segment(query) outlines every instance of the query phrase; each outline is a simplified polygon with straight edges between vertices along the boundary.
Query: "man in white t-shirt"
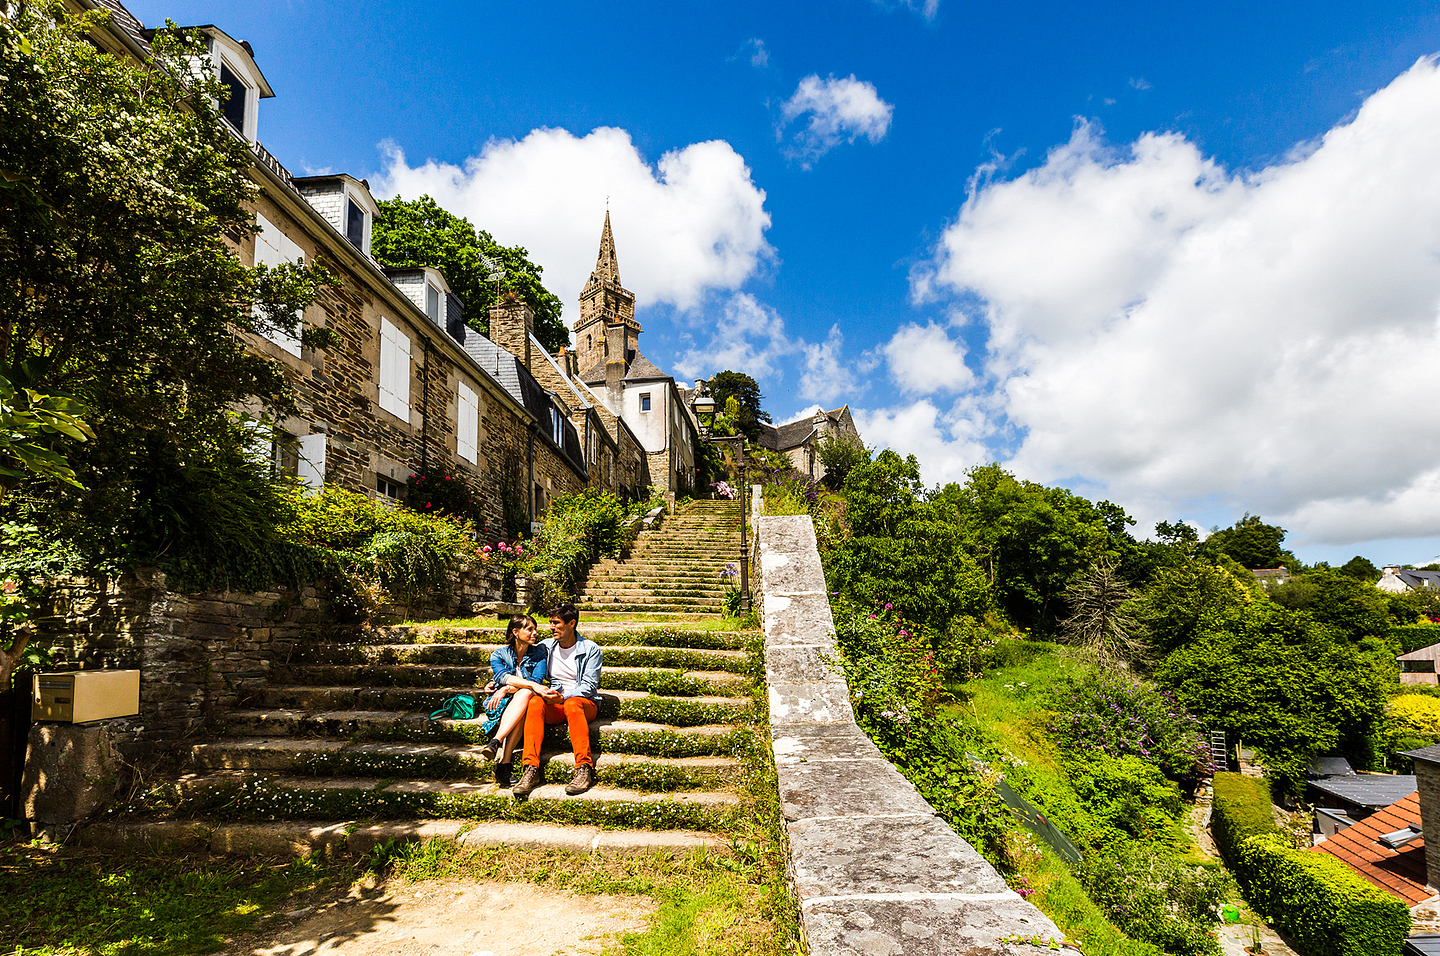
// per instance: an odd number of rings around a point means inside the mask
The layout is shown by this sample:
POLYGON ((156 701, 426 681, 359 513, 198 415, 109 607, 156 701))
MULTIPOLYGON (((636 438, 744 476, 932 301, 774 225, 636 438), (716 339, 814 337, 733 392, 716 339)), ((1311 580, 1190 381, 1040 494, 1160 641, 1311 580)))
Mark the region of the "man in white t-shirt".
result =
POLYGON ((598 690, 603 654, 598 644, 577 635, 578 610, 568 601, 550 610, 550 622, 554 637, 540 642, 539 647, 546 655, 550 689, 532 696, 526 711, 523 758, 524 773, 511 791, 517 797, 525 797, 543 782, 539 758, 546 724, 566 722, 575 758, 575 772, 565 791, 571 796, 583 793, 595 784, 595 774, 590 747, 589 723, 598 715, 599 696, 598 690))

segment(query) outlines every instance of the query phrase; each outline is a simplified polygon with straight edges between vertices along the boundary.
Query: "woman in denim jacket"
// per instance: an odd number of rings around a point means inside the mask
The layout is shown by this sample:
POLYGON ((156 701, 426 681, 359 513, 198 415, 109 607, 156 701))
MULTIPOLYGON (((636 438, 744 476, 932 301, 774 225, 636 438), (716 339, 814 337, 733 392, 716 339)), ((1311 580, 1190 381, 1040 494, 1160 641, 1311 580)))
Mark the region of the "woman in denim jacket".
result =
POLYGON ((491 654, 492 681, 485 689, 493 692, 484 704, 485 716, 482 731, 489 739, 482 750, 487 759, 496 760, 495 775, 497 784, 504 789, 510 787, 512 782, 511 754, 522 738, 524 718, 532 695, 546 690, 547 664, 546 653, 536 645, 537 627, 535 619, 526 613, 512 618, 507 625, 505 645, 491 654))

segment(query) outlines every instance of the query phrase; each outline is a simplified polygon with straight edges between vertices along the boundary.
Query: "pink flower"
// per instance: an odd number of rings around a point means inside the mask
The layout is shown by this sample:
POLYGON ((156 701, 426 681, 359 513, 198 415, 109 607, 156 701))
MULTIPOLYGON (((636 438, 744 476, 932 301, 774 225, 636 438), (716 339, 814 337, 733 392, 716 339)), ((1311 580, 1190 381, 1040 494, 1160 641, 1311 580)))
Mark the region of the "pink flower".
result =
POLYGON ((489 554, 492 550, 491 545, 485 545, 481 550, 485 553, 489 554))
POLYGON ((884 606, 884 610, 893 610, 893 604, 887 602, 884 606))

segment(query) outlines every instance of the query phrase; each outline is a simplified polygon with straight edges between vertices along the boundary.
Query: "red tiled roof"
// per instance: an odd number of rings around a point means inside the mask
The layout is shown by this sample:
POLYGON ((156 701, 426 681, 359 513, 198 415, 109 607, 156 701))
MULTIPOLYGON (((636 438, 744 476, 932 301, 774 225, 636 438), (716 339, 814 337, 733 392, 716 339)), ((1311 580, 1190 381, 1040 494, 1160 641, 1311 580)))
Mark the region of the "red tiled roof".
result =
POLYGON ((1423 837, 1419 837, 1396 850, 1387 847, 1377 841, 1379 836, 1401 830, 1409 826, 1421 827, 1419 796, 1418 791, 1376 812, 1314 847, 1314 851, 1328 853, 1339 859, 1377 887, 1399 898, 1411 906, 1430 898, 1433 894, 1426 889, 1427 880, 1423 837))

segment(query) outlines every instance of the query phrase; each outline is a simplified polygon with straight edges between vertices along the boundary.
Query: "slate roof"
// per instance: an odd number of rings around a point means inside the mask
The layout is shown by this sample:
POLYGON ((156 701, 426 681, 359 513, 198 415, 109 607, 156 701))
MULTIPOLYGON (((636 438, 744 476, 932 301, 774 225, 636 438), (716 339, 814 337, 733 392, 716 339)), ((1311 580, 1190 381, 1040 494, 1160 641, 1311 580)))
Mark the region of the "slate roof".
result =
POLYGON ((1413 759, 1425 761, 1431 763, 1440 763, 1440 744, 1436 744, 1404 753, 1403 755, 1413 759))
POLYGON ((1407 937, 1402 952, 1402 956, 1440 956, 1440 935, 1428 934, 1407 937))
POLYGON ((148 37, 150 33, 136 17, 118 0, 90 0, 89 7, 107 10, 110 14, 112 24, 132 39, 141 49, 149 51, 150 45, 148 37))
MULTIPOLYGON (((544 440, 553 442, 550 431, 550 410, 553 406, 549 394, 514 355, 479 333, 467 328, 462 346, 465 351, 478 366, 493 376, 506 391, 540 422, 538 433, 544 440)), ((567 419, 562 422, 562 452, 582 475, 586 472, 580 440, 573 425, 567 419)))
POLYGON ((1309 781, 1308 787, 1356 806, 1377 809, 1386 807, 1417 791, 1416 777, 1412 775, 1356 774, 1309 781))
POLYGON ((1434 895, 1426 889, 1427 877, 1423 836, 1419 837, 1394 850, 1378 842, 1379 836, 1412 827, 1419 828, 1421 824, 1418 792, 1411 794, 1332 836, 1312 850, 1333 855, 1375 886, 1399 898, 1409 907, 1434 895))
POLYGON ((1307 774, 1313 778, 1318 778, 1355 774, 1353 769, 1346 758, 1334 756, 1319 756, 1312 759, 1307 769, 1307 774))
MULTIPOLYGON (((778 426, 760 422, 760 435, 759 444, 772 451, 782 451, 801 446, 811 435, 815 429, 813 422, 815 415, 811 415, 799 420, 783 423, 778 426)), ((824 413, 825 417, 833 421, 838 421, 846 407, 842 407, 824 413)))
MULTIPOLYGON (((660 369, 637 349, 624 377, 624 381, 631 382, 673 379, 670 375, 660 369)), ((579 374, 579 380, 588 385, 603 385, 606 381, 606 363, 602 361, 596 363, 579 374)))
POLYGON ((1395 576, 1412 589, 1432 588, 1430 589, 1440 588, 1440 571, 1427 571, 1403 569, 1395 572, 1395 576))

